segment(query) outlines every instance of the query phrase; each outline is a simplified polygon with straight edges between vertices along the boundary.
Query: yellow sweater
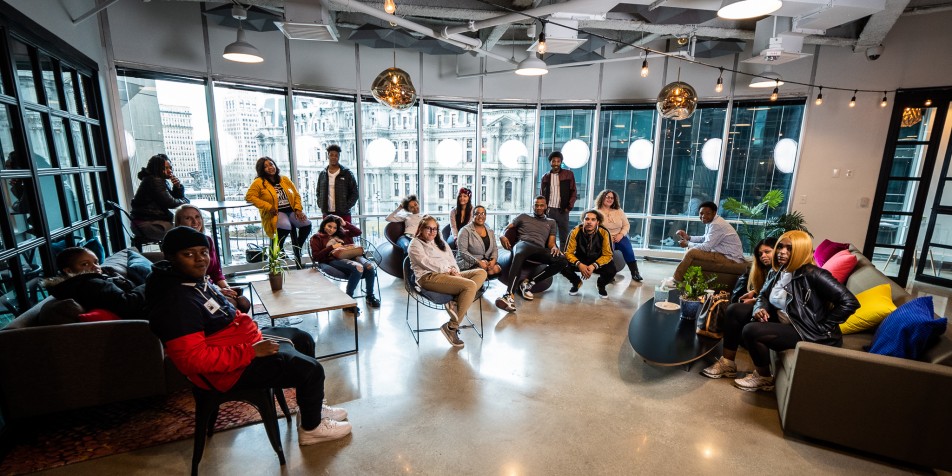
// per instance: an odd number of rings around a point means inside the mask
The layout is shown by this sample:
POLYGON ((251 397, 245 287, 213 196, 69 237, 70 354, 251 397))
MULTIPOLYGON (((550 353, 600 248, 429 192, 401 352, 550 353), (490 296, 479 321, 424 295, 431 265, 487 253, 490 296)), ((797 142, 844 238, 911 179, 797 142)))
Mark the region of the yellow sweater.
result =
MULTIPOLYGON (((257 207, 261 217, 264 230, 269 237, 273 237, 277 228, 278 196, 275 187, 269 182, 259 177, 253 181, 246 194, 245 199, 257 207)), ((280 186, 284 190, 293 211, 303 211, 300 194, 289 178, 281 175, 280 186)))

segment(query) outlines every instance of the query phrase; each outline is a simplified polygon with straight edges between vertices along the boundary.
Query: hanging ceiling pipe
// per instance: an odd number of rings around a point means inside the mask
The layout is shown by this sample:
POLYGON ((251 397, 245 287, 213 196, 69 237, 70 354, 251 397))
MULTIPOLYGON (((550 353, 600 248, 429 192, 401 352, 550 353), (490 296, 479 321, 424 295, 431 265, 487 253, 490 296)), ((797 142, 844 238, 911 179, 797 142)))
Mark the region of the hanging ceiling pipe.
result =
POLYGON ((482 46, 482 42, 478 39, 456 34, 447 35, 428 27, 385 12, 377 8, 369 6, 357 1, 349 0, 335 0, 334 3, 339 4, 352 9, 355 11, 369 15, 379 19, 387 21, 405 28, 468 50, 473 50, 478 49, 482 46))
MULTIPOLYGON (((690 59, 692 58, 688 52, 681 51, 664 55, 656 53, 650 53, 646 56, 642 55, 614 58, 600 59, 550 65, 546 65, 548 70, 578 66, 585 66, 606 63, 620 62, 644 59, 644 58, 675 57, 682 57, 690 59)), ((456 73, 458 79, 479 77, 502 74, 511 74, 516 70, 501 70, 481 73, 463 74, 456 73)))
POLYGON ((532 17, 540 17, 562 12, 601 12, 606 13, 618 4, 618 0, 571 0, 567 2, 554 4, 526 10, 522 12, 509 14, 478 21, 470 21, 466 26, 446 27, 442 33, 449 36, 465 32, 474 32, 486 28, 528 20, 532 17))

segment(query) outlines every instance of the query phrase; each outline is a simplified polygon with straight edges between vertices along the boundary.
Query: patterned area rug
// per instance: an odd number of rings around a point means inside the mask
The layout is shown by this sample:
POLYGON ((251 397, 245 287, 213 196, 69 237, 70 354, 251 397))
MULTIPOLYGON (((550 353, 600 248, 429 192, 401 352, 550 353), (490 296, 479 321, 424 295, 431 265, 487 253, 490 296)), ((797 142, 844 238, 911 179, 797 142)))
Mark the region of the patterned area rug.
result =
MULTIPOLYGON (((194 401, 190 390, 185 389, 166 396, 154 397, 67 412, 36 418, 30 429, 34 436, 26 436, 13 448, 0 465, 0 474, 25 474, 180 440, 191 439, 194 434, 194 401)), ((260 422, 260 416, 253 406, 237 402, 230 402, 221 406, 215 427, 216 432, 260 422)), ((285 396, 292 413, 298 411, 294 389, 285 389, 285 396)), ((281 409, 276 407, 279 417, 284 417, 281 409)))

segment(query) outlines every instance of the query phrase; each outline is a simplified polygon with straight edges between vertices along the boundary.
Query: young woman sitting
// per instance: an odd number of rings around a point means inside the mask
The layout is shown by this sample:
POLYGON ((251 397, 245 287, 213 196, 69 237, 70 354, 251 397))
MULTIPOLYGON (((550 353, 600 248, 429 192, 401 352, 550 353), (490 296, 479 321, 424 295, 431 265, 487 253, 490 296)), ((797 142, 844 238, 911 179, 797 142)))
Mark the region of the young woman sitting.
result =
MULTIPOLYGON (((348 279, 346 293, 352 297, 361 279, 365 280, 366 295, 365 300, 368 306, 379 309, 380 301, 374 296, 374 284, 376 277, 376 269, 373 263, 361 255, 352 255, 356 250, 354 238, 361 235, 362 231, 354 225, 345 221, 340 217, 330 214, 321 221, 318 232, 310 238, 310 246, 312 259, 323 269, 331 268, 340 272, 348 279)), ((355 307, 348 309, 355 314, 359 314, 359 308, 355 307)))
POLYGON ((459 231, 457 246, 458 251, 472 257, 474 261, 473 267, 479 267, 487 272, 487 279, 497 278, 501 272, 501 266, 497 263, 498 253, 498 248, 493 230, 486 226, 487 212, 484 206, 478 206, 473 209, 473 219, 459 231))
POLYGON ((397 240, 396 245, 406 252, 409 247, 411 239, 415 236, 419 225, 423 215, 420 214, 420 205, 415 195, 409 195, 404 197, 398 207, 385 218, 387 222, 404 222, 405 226, 403 235, 397 240))

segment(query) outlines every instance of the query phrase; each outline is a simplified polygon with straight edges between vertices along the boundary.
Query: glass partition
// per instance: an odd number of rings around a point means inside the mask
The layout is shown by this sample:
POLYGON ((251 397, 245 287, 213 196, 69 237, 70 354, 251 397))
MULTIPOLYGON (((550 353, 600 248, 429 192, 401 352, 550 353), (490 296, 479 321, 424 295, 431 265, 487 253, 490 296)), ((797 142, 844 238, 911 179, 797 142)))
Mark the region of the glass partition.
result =
POLYGON ((487 208, 488 212, 511 212, 520 213, 529 211, 534 197, 538 192, 533 174, 533 153, 536 141, 535 132, 537 117, 535 106, 518 107, 514 105, 484 105, 482 112, 482 133, 481 146, 479 150, 481 173, 478 190, 474 190, 474 199, 487 208))
MULTIPOLYGON (((425 188, 423 209, 432 214, 447 214, 456 205, 456 197, 460 188, 465 187, 472 191, 474 185, 476 169, 476 125, 478 118, 475 104, 465 104, 429 103, 424 106, 426 113, 424 117, 422 155, 424 177, 430 177, 425 182, 425 188)), ((449 223, 441 219, 442 224, 449 223)))
MULTIPOLYGON (((321 212, 317 203, 317 186, 319 174, 329 165, 326 148, 330 145, 335 144, 341 147, 340 165, 349 168, 356 178, 358 174, 356 147, 355 101, 353 97, 336 97, 296 91, 294 96, 293 123, 295 144, 294 157, 297 168, 297 178, 295 184, 301 194, 305 213, 311 216, 320 216, 321 212)), ((353 210, 355 214, 359 211, 353 210)))
MULTIPOLYGON (((588 206, 588 186, 592 149, 592 135, 595 109, 561 106, 559 107, 547 107, 542 110, 540 117, 540 144, 537 179, 532 188, 533 194, 530 200, 541 191, 540 185, 541 177, 551 169, 548 160, 549 153, 556 151, 562 152, 564 158, 562 167, 572 171, 575 177, 578 198, 573 210, 578 211, 588 206)), ((569 226, 578 222, 573 216, 569 226)))

